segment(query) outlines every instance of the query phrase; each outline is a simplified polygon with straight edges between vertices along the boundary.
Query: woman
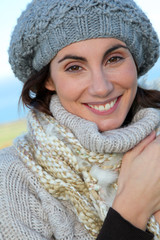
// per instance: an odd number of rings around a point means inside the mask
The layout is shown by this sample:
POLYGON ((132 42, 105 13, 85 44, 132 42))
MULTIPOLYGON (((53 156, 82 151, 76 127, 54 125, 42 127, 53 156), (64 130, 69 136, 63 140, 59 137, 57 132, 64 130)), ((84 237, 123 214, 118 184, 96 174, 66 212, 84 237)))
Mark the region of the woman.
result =
POLYGON ((9 52, 10 63, 15 74, 24 84, 21 97, 24 104, 32 109, 28 116, 28 133, 16 139, 12 148, 1 150, 1 193, 0 197, 1 217, 0 235, 2 239, 120 239, 159 239, 160 179, 159 163, 160 147, 160 138, 156 136, 160 119, 158 113, 160 92, 142 89, 137 86, 137 78, 147 72, 155 63, 159 55, 159 42, 156 34, 149 20, 133 1, 115 0, 66 0, 34 0, 28 6, 19 19, 12 36, 9 52))

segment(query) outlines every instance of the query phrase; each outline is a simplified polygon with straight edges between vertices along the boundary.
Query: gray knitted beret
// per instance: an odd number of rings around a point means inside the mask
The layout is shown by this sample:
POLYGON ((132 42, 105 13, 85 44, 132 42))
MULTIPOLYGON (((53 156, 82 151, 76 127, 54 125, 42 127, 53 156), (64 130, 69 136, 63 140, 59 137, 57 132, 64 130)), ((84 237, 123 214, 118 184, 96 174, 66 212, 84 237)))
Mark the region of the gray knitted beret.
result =
POLYGON ((27 7, 20 17, 14 30, 12 35, 9 50, 9 61, 16 76, 23 82, 38 71, 39 71, 50 62, 60 49, 74 42, 94 38, 100 38, 109 37, 116 38, 126 43, 130 50, 139 68, 139 77, 145 73, 152 67, 159 57, 159 40, 148 18, 136 4, 131 0, 33 0, 27 7))

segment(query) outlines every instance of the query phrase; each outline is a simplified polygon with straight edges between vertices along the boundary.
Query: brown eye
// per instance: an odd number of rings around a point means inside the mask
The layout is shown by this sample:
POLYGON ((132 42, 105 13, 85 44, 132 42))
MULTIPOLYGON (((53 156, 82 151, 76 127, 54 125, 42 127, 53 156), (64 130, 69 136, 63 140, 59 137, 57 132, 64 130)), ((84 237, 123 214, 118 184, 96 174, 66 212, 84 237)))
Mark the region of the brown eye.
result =
POLYGON ((113 56, 115 57, 111 57, 108 61, 107 59, 107 64, 110 64, 118 62, 124 58, 117 56, 113 56))
POLYGON ((73 72, 77 72, 81 70, 83 68, 77 65, 74 65, 66 69, 66 71, 73 72))

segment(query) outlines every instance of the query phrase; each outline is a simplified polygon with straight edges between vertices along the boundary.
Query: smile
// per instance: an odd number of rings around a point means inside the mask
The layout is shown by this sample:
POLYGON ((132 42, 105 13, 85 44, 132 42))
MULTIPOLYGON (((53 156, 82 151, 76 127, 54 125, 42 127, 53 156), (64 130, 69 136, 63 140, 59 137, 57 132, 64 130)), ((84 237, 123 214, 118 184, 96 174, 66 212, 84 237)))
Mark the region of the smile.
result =
POLYGON ((116 99, 112 101, 109 103, 108 103, 101 105, 94 105, 88 104, 89 107, 93 109, 97 110, 101 112, 107 111, 114 107, 114 106, 117 101, 117 97, 116 99))

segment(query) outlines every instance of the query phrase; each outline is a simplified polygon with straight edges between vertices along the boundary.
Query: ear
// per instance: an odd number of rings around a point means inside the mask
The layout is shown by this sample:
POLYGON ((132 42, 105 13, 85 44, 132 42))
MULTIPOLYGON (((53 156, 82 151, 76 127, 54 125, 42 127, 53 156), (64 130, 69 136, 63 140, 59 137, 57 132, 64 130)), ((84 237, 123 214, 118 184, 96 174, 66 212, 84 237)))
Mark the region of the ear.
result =
POLYGON ((56 90, 54 84, 53 79, 52 81, 51 77, 49 77, 45 84, 45 88, 51 91, 55 91, 56 90))

